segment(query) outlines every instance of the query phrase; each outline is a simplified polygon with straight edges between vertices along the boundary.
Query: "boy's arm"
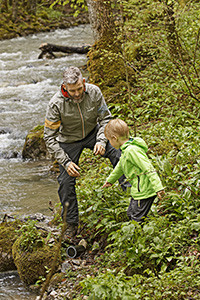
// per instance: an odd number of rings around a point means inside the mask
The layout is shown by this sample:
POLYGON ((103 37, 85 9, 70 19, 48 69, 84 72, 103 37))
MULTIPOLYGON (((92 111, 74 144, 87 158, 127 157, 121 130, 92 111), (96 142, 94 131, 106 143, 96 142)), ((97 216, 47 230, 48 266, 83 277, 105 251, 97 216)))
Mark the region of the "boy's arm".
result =
POLYGON ((111 187, 112 185, 112 184, 106 181, 102 187, 103 188, 107 187, 111 187))
POLYGON ((123 169, 122 171, 120 160, 119 161, 112 172, 111 173, 107 179, 106 182, 110 183, 111 185, 115 183, 123 174, 123 169))

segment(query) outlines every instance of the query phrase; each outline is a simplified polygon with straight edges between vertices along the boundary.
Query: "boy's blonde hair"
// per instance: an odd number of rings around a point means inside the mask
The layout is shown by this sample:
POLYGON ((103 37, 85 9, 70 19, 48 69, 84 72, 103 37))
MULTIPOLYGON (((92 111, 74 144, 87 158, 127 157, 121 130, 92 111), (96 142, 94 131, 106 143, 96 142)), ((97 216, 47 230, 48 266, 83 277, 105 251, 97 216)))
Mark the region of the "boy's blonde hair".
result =
POLYGON ((113 136, 111 135, 114 135, 118 137, 125 138, 129 138, 129 129, 127 123, 120 119, 113 119, 112 121, 111 119, 105 127, 104 133, 107 139, 108 138, 113 136))

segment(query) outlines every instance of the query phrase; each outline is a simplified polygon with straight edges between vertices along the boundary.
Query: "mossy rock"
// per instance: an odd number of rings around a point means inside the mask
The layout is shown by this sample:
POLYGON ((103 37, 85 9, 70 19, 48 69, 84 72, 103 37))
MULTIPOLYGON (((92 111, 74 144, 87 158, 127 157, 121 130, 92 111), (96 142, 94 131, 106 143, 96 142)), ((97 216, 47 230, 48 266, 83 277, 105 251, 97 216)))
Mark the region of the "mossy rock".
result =
MULTIPOLYGON (((53 262, 56 250, 57 244, 53 245, 55 246, 44 245, 35 249, 31 252, 22 251, 20 245, 21 238, 18 238, 13 245, 12 249, 12 253, 14 260, 16 266, 20 277, 23 282, 28 285, 34 284, 41 277, 46 277, 47 273, 46 271, 52 267, 52 262, 53 262)), ((58 267, 61 260, 60 253, 59 256, 56 262, 55 270, 55 272, 58 267)))
POLYGON ((22 153, 22 157, 25 159, 44 159, 48 157, 48 154, 44 139, 43 140, 44 132, 44 126, 40 125, 39 125, 30 131, 26 137, 26 138, 22 153))
POLYGON ((1 223, 0 226, 0 272, 10 271, 11 270, 15 270, 16 268, 12 255, 12 247, 14 243, 18 236, 15 230, 20 228, 18 228, 19 224, 19 221, 14 221, 16 222, 8 222, 10 223, 5 222, 1 223))

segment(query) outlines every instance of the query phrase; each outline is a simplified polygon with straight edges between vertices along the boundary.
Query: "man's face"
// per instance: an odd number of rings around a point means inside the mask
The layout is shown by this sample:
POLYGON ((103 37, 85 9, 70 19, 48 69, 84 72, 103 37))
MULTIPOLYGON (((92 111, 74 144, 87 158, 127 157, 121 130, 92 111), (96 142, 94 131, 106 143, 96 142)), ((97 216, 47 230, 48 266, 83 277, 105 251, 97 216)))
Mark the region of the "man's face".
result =
POLYGON ((80 78, 75 84, 68 84, 65 86, 64 84, 64 88, 67 89, 67 90, 69 94, 71 99, 76 103, 77 103, 81 102, 83 97, 85 84, 85 79, 81 80, 80 78))

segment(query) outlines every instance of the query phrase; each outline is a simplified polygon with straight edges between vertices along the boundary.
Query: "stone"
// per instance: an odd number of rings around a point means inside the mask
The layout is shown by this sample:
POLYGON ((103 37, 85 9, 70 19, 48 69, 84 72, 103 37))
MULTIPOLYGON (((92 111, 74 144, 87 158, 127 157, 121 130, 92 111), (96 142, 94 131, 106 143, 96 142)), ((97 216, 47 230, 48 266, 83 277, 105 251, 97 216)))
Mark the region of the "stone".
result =
POLYGON ((25 143, 22 152, 22 157, 25 159, 44 159, 48 158, 49 155, 47 150, 45 142, 43 138, 44 134, 44 126, 39 125, 30 131, 26 137, 25 143))

